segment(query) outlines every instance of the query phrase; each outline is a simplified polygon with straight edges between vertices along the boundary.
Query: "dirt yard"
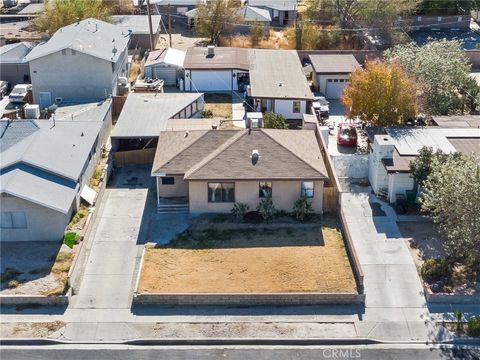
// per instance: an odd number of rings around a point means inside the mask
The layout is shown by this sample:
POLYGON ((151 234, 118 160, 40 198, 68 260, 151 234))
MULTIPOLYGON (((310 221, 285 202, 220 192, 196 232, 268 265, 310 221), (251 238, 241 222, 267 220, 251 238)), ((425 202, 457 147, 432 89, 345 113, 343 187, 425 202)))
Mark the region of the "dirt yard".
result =
POLYGON ((208 93, 204 94, 205 101, 204 108, 204 112, 212 111, 213 118, 232 119, 232 97, 230 94, 220 93, 219 94, 213 93, 208 93))
POLYGON ((0 337, 4 339, 7 338, 45 338, 49 336, 58 330, 65 326, 65 323, 58 321, 52 322, 24 323, 0 323, 0 337))
POLYGON ((331 292, 356 293, 355 281, 340 233, 332 228, 314 226, 306 228, 295 227, 272 230, 260 229, 187 231, 180 235, 165 247, 151 247, 146 250, 139 287, 141 293, 204 293, 237 292, 241 293, 306 292, 331 292))

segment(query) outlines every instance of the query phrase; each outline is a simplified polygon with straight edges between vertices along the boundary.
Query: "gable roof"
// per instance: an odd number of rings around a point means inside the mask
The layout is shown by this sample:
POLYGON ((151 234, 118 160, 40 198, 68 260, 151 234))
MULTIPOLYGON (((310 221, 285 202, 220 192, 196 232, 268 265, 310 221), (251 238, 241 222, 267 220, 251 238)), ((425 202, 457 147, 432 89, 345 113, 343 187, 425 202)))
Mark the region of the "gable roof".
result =
POLYGON ((150 52, 146 61, 143 67, 146 67, 158 64, 164 63, 168 65, 172 65, 178 67, 183 67, 186 54, 184 51, 172 48, 165 48, 163 49, 157 50, 150 52))
POLYGON ((249 70, 249 62, 248 55, 249 49, 244 48, 226 47, 214 47, 214 56, 207 56, 207 47, 189 47, 187 50, 184 62, 184 69, 203 69, 207 70, 228 69, 234 69, 249 70))
POLYGON ((27 56, 27 61, 31 61, 65 49, 70 49, 111 62, 116 62, 121 54, 127 47, 130 39, 128 33, 121 28, 112 24, 92 18, 91 18, 60 28, 47 42, 37 45, 27 56))
POLYGON ((271 17, 269 11, 261 8, 250 6, 246 6, 242 8, 241 8, 237 11, 237 15, 242 17, 244 21, 249 22, 259 21, 262 22, 269 22, 271 21, 271 17))
POLYGON ((215 130, 190 132, 185 139, 185 132, 163 132, 160 137, 152 173, 173 174, 185 174, 184 178, 188 180, 235 180, 282 179, 314 179, 324 180, 328 178, 326 168, 313 130, 291 130, 257 129, 252 131, 246 130, 215 130), (260 155, 258 162, 253 164, 251 158, 252 150, 257 150, 260 155))
POLYGON ((251 6, 260 6, 269 8, 282 11, 293 11, 297 9, 297 0, 248 0, 248 4, 251 6))
POLYGON ((8 44, 0 47, 0 63, 4 64, 9 63, 25 63, 27 62, 25 58, 28 53, 34 48, 35 44, 30 42, 17 42, 19 43, 8 44))
POLYGON ((302 66, 296 50, 290 50, 251 49, 249 57, 250 67, 250 95, 254 98, 296 99, 312 100, 313 96, 306 78, 302 71, 302 66))
POLYGON ((161 131, 166 129, 167 120, 173 117, 179 112, 194 102, 200 99, 203 101, 203 93, 184 93, 129 93, 114 129, 111 134, 111 138, 145 138, 158 137, 161 131))
POLYGON ((361 67, 355 57, 351 54, 324 54, 320 55, 308 55, 314 70, 316 73, 333 74, 348 74, 352 72, 361 67))

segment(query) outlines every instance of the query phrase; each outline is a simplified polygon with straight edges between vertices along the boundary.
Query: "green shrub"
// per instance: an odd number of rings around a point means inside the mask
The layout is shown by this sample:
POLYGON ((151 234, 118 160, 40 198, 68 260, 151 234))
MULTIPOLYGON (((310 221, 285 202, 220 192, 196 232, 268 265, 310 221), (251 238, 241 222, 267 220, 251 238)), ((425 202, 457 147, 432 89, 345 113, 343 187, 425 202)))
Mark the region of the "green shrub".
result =
POLYGON ((203 110, 202 113, 202 118, 213 118, 214 116, 213 111, 209 109, 205 110, 203 110))
POLYGON ((64 243, 71 248, 73 248, 74 245, 79 243, 80 239, 80 235, 74 232, 66 232, 64 235, 64 243))
POLYGON ((293 211, 295 215, 295 218, 300 221, 304 221, 309 218, 313 211, 312 203, 304 196, 302 196, 294 202, 293 211))
POLYGON ((275 214, 276 210, 270 197, 262 200, 257 207, 257 210, 263 218, 264 220, 268 220, 272 218, 275 214))
POLYGON ((467 333, 469 336, 476 337, 480 337, 480 316, 473 316, 475 317, 471 317, 468 321, 468 326, 467 333))
POLYGON ((71 229, 82 219, 86 216, 88 215, 88 209, 86 206, 82 205, 80 207, 72 218, 70 222, 67 227, 67 229, 71 229))
POLYGON ((421 270, 421 274, 424 280, 430 282, 434 282, 446 277, 450 277, 452 271, 451 267, 447 261, 443 259, 428 259, 423 263, 421 270))
POLYGON ((264 114, 263 119, 263 123, 265 128, 282 129, 286 129, 289 127, 288 126, 285 119, 282 115, 271 112, 269 112, 264 114))
POLYGON ((17 276, 22 274, 23 273, 14 268, 6 268, 4 272, 0 275, 0 282, 8 282, 8 281, 16 279, 17 276))
POLYGON ((236 219, 241 220, 244 218, 245 212, 246 214, 249 210, 249 205, 244 203, 235 203, 232 209, 231 210, 232 215, 234 215, 236 219))

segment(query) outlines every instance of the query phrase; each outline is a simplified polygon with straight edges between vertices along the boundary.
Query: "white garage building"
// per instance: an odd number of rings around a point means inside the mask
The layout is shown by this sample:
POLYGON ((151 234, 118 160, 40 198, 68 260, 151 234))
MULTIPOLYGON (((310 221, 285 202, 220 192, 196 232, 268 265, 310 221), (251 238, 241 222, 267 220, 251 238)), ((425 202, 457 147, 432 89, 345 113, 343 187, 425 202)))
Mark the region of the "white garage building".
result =
POLYGON ((248 49, 224 47, 219 48, 211 47, 191 47, 187 51, 184 63, 185 74, 184 81, 185 85, 184 90, 189 91, 207 92, 234 91, 241 90, 243 84, 248 83, 249 60, 248 59, 248 49))
POLYGON ((354 56, 350 54, 330 54, 326 55, 308 55, 313 68, 314 73, 313 80, 314 86, 328 99, 339 99, 348 83, 348 79, 351 73, 361 67, 360 65, 354 56))

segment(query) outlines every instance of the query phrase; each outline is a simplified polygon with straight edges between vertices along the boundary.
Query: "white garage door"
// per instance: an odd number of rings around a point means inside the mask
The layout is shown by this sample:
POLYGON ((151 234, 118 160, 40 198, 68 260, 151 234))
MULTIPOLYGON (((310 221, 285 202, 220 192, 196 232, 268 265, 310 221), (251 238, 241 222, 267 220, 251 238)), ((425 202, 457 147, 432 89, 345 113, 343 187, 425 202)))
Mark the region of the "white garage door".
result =
POLYGON ((155 78, 164 80, 164 84, 167 85, 176 85, 176 78, 177 74, 176 72, 176 68, 164 67, 154 67, 153 70, 153 77, 155 78))
POLYGON ((326 98, 331 99, 340 99, 344 89, 348 83, 348 79, 327 79, 326 90, 326 98))
POLYGON ((232 74, 230 70, 222 71, 197 71, 193 70, 191 73, 192 91, 198 90, 199 91, 232 91, 232 74))

